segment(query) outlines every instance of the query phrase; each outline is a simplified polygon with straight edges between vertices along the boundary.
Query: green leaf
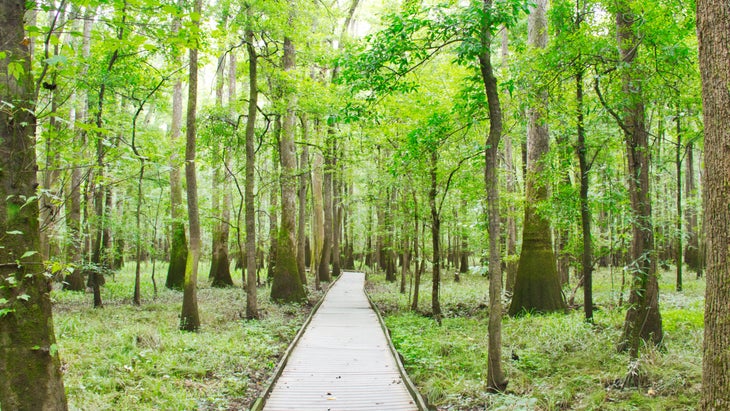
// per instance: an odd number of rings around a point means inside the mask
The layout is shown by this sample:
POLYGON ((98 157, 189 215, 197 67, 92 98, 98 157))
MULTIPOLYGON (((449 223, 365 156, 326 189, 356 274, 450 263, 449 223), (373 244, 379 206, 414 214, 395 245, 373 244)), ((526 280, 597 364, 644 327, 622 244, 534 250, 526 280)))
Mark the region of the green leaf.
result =
POLYGON ((67 56, 61 55, 55 55, 45 60, 46 64, 50 66, 58 65, 59 64, 63 64, 67 63, 68 59, 67 56))
POLYGON ((26 251, 21 257, 21 259, 30 257, 36 254, 38 254, 38 251, 32 250, 28 250, 30 251, 26 251))
POLYGON ((21 231, 17 230, 14 230, 10 231, 6 231, 6 234, 13 235, 21 235, 25 234, 21 231))
POLYGON ((27 301, 31 298, 30 297, 28 294, 22 294, 18 296, 17 297, 18 300, 27 301))
POLYGON ((0 297, 0 304, 5 304, 9 301, 7 299, 0 297))
POLYGON ((57 344, 53 343, 55 344, 51 344, 51 345, 49 348, 49 352, 51 356, 55 356, 58 352, 58 348, 57 344))
POLYGON ((1 318, 6 315, 14 312, 15 311, 14 309, 4 308, 2 309, 0 309, 0 318, 1 318))

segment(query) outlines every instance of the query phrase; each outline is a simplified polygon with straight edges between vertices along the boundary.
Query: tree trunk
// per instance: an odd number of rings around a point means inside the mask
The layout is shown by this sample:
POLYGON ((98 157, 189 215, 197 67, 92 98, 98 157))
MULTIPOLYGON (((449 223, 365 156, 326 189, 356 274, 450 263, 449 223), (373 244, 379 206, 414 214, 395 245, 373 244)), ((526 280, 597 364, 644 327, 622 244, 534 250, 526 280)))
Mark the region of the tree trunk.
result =
MULTIPOLYGON (((537 212, 537 204, 548 199, 547 186, 538 180, 544 169, 543 158, 549 153, 549 139, 546 114, 547 108, 547 93, 543 90, 539 90, 533 107, 528 110, 527 154, 528 158, 525 197, 525 215, 523 231, 523 240, 512 301, 509 311, 509 315, 517 315, 526 312, 549 312, 565 310, 565 306, 551 240, 550 222, 537 212)), ((545 49, 547 42, 547 23, 546 16, 547 0, 538 0, 530 13, 528 20, 528 44, 535 49, 545 49)))
POLYGON ((726 298, 730 293, 730 266, 728 244, 730 229, 730 157, 727 152, 730 145, 730 45, 727 38, 730 31, 730 4, 724 0, 698 0, 697 5, 697 22, 699 42, 699 62, 702 79, 705 150, 705 178, 703 190, 705 209, 703 225, 706 233, 707 253, 703 355, 702 397, 699 408, 704 411, 730 409, 730 321, 730 306, 726 298))
POLYGON ((15 110, 0 110, 0 199, 0 232, 4 236, 0 252, 0 285, 15 284, 14 287, 0 287, 0 358, 0 408, 7 410, 66 410, 67 406, 53 326, 50 296, 51 284, 44 274, 40 251, 39 204, 34 199, 37 193, 37 167, 34 137, 36 132, 34 85, 31 69, 31 58, 24 30, 25 1, 5 1, 0 4, 0 48, 24 69, 17 79, 8 70, 9 58, 0 59, 0 96, 3 101, 12 102, 15 110))
MULTIPOLYGON (((485 159, 485 181, 487 190, 488 212, 489 255, 489 296, 490 306, 488 328, 488 361, 487 384, 488 390, 500 392, 504 391, 507 385, 507 381, 502 370, 501 349, 501 325, 503 313, 503 309, 501 301, 502 289, 501 254, 500 247, 500 215, 498 162, 499 144, 502 134, 502 115, 497 83, 493 70, 490 51, 491 35, 489 24, 487 17, 483 17, 480 36, 482 51, 479 56, 479 65, 487 99, 490 118, 490 127, 486 143, 487 149, 485 159)), ((484 6, 485 16, 489 15, 487 11, 492 8, 492 0, 484 0, 484 6)))
POLYGON ((429 201, 431 216, 431 228, 432 240, 433 258, 432 262, 433 266, 432 285, 432 315, 440 325, 441 321, 441 311, 439 294, 440 288, 440 271, 441 267, 440 260, 441 256, 440 243, 440 216, 438 210, 436 201, 437 195, 437 173, 438 152, 435 150, 431 152, 430 161, 430 178, 429 201))
POLYGON ((342 160, 338 158, 339 154, 339 148, 336 144, 335 139, 333 164, 332 187, 333 192, 332 197, 332 226, 333 230, 332 237, 332 277, 338 277, 341 273, 341 249, 340 245, 342 233, 342 206, 341 202, 342 184, 343 173, 339 170, 342 160))
MULTIPOLYGON (((306 294, 299 276, 296 255, 297 246, 296 235, 296 150, 294 145, 297 96, 293 93, 289 92, 284 95, 286 106, 282 121, 282 130, 279 142, 281 169, 280 183, 281 187, 281 222, 277 239, 277 258, 275 264, 271 292, 271 298, 278 302, 300 302, 306 300, 306 294)), ((285 71, 293 71, 295 64, 295 47, 290 37, 284 37, 284 49, 283 66, 285 71)), ((290 19, 294 17, 292 12, 290 19)))
POLYGON ((419 247, 420 245, 419 236, 418 202, 415 190, 412 193, 414 204, 413 218, 414 226, 414 230, 413 249, 415 266, 414 267, 414 274, 413 297, 410 307, 412 311, 418 311, 419 295, 420 284, 423 262, 419 260, 419 247))
POLYGON ((322 253, 318 268, 318 276, 321 281, 331 281, 331 276, 329 267, 331 258, 333 227, 333 194, 334 150, 334 130, 331 125, 328 125, 327 134, 325 142, 323 185, 323 202, 324 224, 324 235, 322 243, 322 253))
POLYGON ((684 260, 688 267, 696 273, 699 279, 702 275, 703 266, 700 251, 700 244, 698 232, 697 201, 697 189, 695 180, 694 159, 694 143, 691 141, 687 143, 685 165, 686 165, 685 180, 685 196, 687 200, 685 210, 685 228, 687 235, 687 243, 684 252, 684 260))
POLYGON ((314 271, 315 281, 318 287, 320 279, 318 272, 318 268, 323 257, 323 247, 325 234, 324 221, 323 196, 323 160, 322 156, 319 152, 315 152, 312 167, 312 200, 313 206, 312 231, 314 247, 313 246, 312 270, 314 271))
MULTIPOLYGON (((272 157, 271 188, 269 194, 269 244, 267 278, 268 284, 273 280, 277 258, 278 244, 278 211, 279 197, 278 193, 279 167, 278 148, 272 147, 272 157)), ((281 115, 276 115, 274 127, 274 141, 278 141, 281 137, 281 115)))
MULTIPOLYGON (((622 89, 626 101, 621 120, 625 139, 629 173, 628 180, 632 217, 632 241, 630 251, 629 269, 632 274, 632 282, 630 298, 622 336, 618 346, 619 350, 628 350, 633 365, 638 359, 641 340, 659 344, 663 338, 661 317, 658 306, 658 283, 656 273, 656 253, 654 247, 654 241, 649 181, 649 158, 648 135, 645 123, 645 107, 635 70, 632 66, 640 42, 634 26, 637 16, 632 12, 627 4, 621 2, 616 15, 616 22, 619 53, 623 64, 622 89)), ((631 387, 638 386, 639 381, 638 373, 631 370, 625 381, 625 385, 631 387)))
MULTIPOLYGON (((70 194, 66 205, 67 209, 66 219, 69 236, 67 260, 76 266, 73 272, 65 276, 63 290, 84 291, 85 287, 83 273, 79 266, 84 258, 83 253, 84 234, 81 225, 82 175, 80 167, 74 167, 71 172, 70 194)), ((90 41, 93 18, 91 18, 91 9, 87 9, 84 19, 81 50, 83 59, 88 59, 90 52, 90 41)), ((76 119, 68 119, 72 126, 76 120, 85 125, 88 119, 89 95, 86 91, 78 109, 76 119)), ((85 147, 87 143, 86 138, 86 131, 81 130, 74 136, 74 147, 85 147)), ((84 66, 80 72, 84 78, 88 72, 88 66, 84 66)))
MULTIPOLYGON (((246 292, 247 296, 246 315, 248 319, 258 318, 257 285, 256 230, 255 222, 256 216, 254 191, 255 185, 255 124, 257 113, 258 90, 257 79, 257 55, 254 43, 254 35, 250 19, 246 27, 245 35, 247 51, 249 59, 249 91, 248 114, 246 126, 246 143, 245 189, 246 263, 246 292)), ((251 19, 251 9, 248 9, 248 18, 251 19)))
POLYGON ((676 239, 677 243, 675 255, 676 257, 676 291, 681 292, 683 287, 682 282, 683 278, 683 240, 682 195, 682 142, 680 108, 678 103, 675 119, 677 139, 675 150, 676 182, 676 205, 677 209, 676 222, 676 227, 677 233, 676 239))
POLYGON ((299 213, 297 239, 297 264, 300 277, 302 284, 306 285, 307 281, 306 270, 306 249, 307 235, 306 231, 307 203, 307 184, 310 177, 309 166, 309 154, 307 142, 308 136, 308 125, 306 115, 301 118, 303 131, 302 136, 304 144, 302 146, 299 163, 299 176, 298 199, 299 213))
MULTIPOLYGON (((190 242, 185 271, 185 278, 183 290, 183 301, 180 322, 180 329, 186 331, 198 331, 200 324, 197 299, 197 280, 201 241, 197 190, 196 159, 196 124, 197 102, 198 66, 198 45, 194 44, 189 51, 189 82, 186 127, 185 175, 186 180, 190 242)), ((200 14, 202 4, 202 0, 195 0, 193 13, 200 14)), ((193 20, 193 25, 199 28, 200 20, 193 20)))
MULTIPOLYGON (((188 251, 186 233, 182 214, 182 191, 179 148, 178 141, 181 135, 182 121, 182 81, 178 77, 173 86, 172 117, 170 139, 172 150, 170 158, 170 210, 171 224, 170 257, 168 271, 166 279, 166 288, 182 290, 184 283, 185 269, 188 251)), ((181 20, 178 16, 174 18, 172 30, 173 34, 179 32, 181 20)))
POLYGON ((580 199, 582 242, 583 246, 582 255, 582 276, 584 296, 584 311, 586 322, 593 323, 593 297, 592 290, 593 256, 591 227, 592 223, 592 218, 588 195, 589 187, 589 176, 590 166, 587 159, 587 150, 585 142, 585 135, 583 105, 583 72, 579 71, 575 76, 576 86, 576 105, 577 133, 578 143, 576 149, 579 161, 580 179, 580 199))

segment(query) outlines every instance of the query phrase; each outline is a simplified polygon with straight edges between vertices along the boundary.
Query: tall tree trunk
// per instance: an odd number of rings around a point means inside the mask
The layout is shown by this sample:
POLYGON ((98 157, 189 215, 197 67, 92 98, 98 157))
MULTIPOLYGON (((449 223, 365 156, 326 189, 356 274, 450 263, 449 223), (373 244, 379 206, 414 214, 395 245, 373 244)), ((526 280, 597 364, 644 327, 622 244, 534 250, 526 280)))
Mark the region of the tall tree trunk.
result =
POLYGON ((308 125, 306 116, 302 116, 301 120, 303 133, 302 134, 303 142, 299 162, 299 176, 298 199, 299 214, 297 238, 297 264, 300 277, 302 284, 306 285, 307 281, 306 272, 306 249, 307 235, 306 231, 307 203, 307 185, 310 178, 309 165, 309 154, 307 141, 308 137, 308 125))
MULTIPOLYGON (((183 301, 180 322, 180 329, 186 331, 198 331, 200 324, 197 299, 197 280, 201 241, 197 189, 196 162, 196 127, 198 71, 198 44, 194 44, 189 51, 189 79, 186 130, 185 172, 187 193, 188 215, 190 229, 190 242, 185 271, 185 278, 183 290, 183 301)), ((202 0, 195 0, 194 7, 194 14, 200 15, 202 0)), ((200 20, 193 20, 193 25, 199 28, 200 20)))
POLYGON ((7 410, 66 410, 67 406, 53 327, 50 296, 51 284, 44 274, 40 251, 39 206, 35 200, 37 185, 37 166, 34 137, 36 130, 34 86, 28 44, 25 40, 24 19, 27 1, 5 1, 0 4, 0 48, 24 69, 17 79, 8 68, 10 58, 0 59, 0 96, 3 101, 13 102, 15 111, 0 110, 0 218, 0 232, 3 236, 3 246, 0 250, 0 284, 15 283, 15 287, 0 287, 0 298, 3 302, 0 309, 0 408, 7 410))
POLYGON ((591 232, 592 218, 588 195, 589 187, 589 173, 591 166, 588 162, 587 157, 587 150, 585 138, 583 103, 583 71, 581 70, 575 75, 576 87, 576 103, 577 135, 578 143, 576 149, 579 161, 580 183, 580 199, 582 242, 583 246, 582 255, 582 274, 584 297, 584 311, 586 322, 593 323, 593 298, 592 287, 593 259, 592 236, 591 232))
POLYGON ((687 200, 685 210, 685 228, 687 235, 687 243, 684 252, 684 259, 688 267, 696 273, 699 279, 702 275, 703 266, 700 251, 700 244, 698 232, 697 201, 697 190, 695 178, 694 151, 694 145, 692 141, 688 141, 686 149, 686 155, 685 164, 686 168, 685 177, 685 196, 687 200))
MULTIPOLYGON (((170 138, 171 151, 170 162, 170 214, 171 220, 170 233, 171 237, 170 246, 170 260, 165 284, 167 288, 172 289, 182 290, 184 283, 185 269, 188 251, 186 231, 183 221, 182 200, 181 165, 178 144, 181 135, 183 103, 182 98, 182 80, 178 77, 173 84, 172 115, 170 138)), ((181 17, 175 17, 173 21, 172 32, 178 34, 181 24, 181 17)), ((180 62, 179 56, 175 61, 180 62)))
POLYGON ((730 45, 727 38, 730 31, 730 3, 724 0, 698 0, 697 5, 697 22, 699 42, 699 62, 702 81, 702 92, 705 145, 704 157, 706 170, 703 190, 705 209, 703 225, 706 233, 707 253, 703 355, 702 397, 699 408, 704 411, 730 409, 730 321, 730 306, 726 297, 730 294, 730 265, 728 243, 730 231, 730 156, 727 151, 730 146, 730 45))
MULTIPOLYGON (((654 241, 649 181, 649 157, 648 134, 645 123, 645 109, 636 71, 632 64, 636 56, 640 41, 634 24, 638 19, 627 3, 620 2, 616 17, 618 47, 623 66, 622 81, 622 89, 625 99, 621 122, 624 133, 628 163, 628 180, 632 217, 632 241, 630 251, 629 269, 632 274, 632 282, 630 298, 622 336, 618 346, 619 350, 628 350, 631 360, 630 367, 634 367, 638 359, 641 340, 659 344, 663 338, 661 318, 658 305, 658 283, 656 273, 656 252, 654 248, 654 241)), ((639 386, 638 369, 631 369, 625 381, 626 386, 639 386)))
POLYGON ((322 253, 318 268, 318 276, 321 281, 331 281, 330 265, 332 248, 333 224, 333 194, 334 150, 334 130, 332 126, 328 125, 325 143, 324 163, 323 184, 323 201, 324 223, 324 235, 322 245, 322 253))
MULTIPOLYGON (((40 251, 45 261, 59 253, 57 241, 53 241, 59 231, 57 226, 60 209, 56 202, 59 192, 56 186, 59 177, 60 155, 59 150, 62 143, 60 142, 61 132, 58 109, 60 105, 58 91, 56 87, 52 90, 49 90, 50 96, 51 111, 49 116, 45 142, 45 159, 40 200, 41 238, 40 251)), ((56 35, 58 39, 63 39, 62 33, 57 30, 66 24, 65 3, 61 3, 61 8, 53 12, 48 13, 50 31, 56 35)), ((53 87, 57 86, 58 72, 54 70, 50 77, 49 82, 53 87)), ((58 56, 63 40, 60 40, 53 45, 53 56, 58 56)), ((49 49, 50 43, 46 43, 46 52, 45 56, 49 56, 49 49)))
POLYGON ((431 216, 431 228, 433 256, 432 262, 433 266, 432 283, 432 315, 440 325, 441 321, 441 312, 439 290, 440 292, 440 271, 441 267, 440 260, 441 256, 440 243, 440 216, 437 204, 437 170, 438 154, 435 149, 430 156, 430 178, 429 201, 431 216))
POLYGON ((343 174, 341 169, 342 165, 342 160, 338 158, 340 147, 336 145, 335 140, 333 164, 332 187, 333 192, 332 197, 332 226, 333 230, 332 237, 332 276, 337 278, 341 273, 341 255, 340 242, 342 234, 342 206, 341 199, 343 174))
MULTIPOLYGON (((492 39, 488 19, 483 17, 480 36, 482 51, 479 56, 479 63, 482 80, 485 88, 490 118, 490 127, 486 143, 487 149, 485 157, 485 181, 487 190, 488 212, 489 255, 489 295, 490 307, 488 329, 488 359, 487 386, 490 391, 504 391, 507 385, 507 381, 502 370, 501 357, 501 324, 503 313, 503 309, 501 301, 502 283, 500 240, 500 213, 498 163, 499 143, 502 136, 502 114, 497 83, 492 67, 490 47, 492 39)), ((488 10, 492 8, 492 0, 484 0, 484 16, 488 16, 488 10)))
POLYGON ((312 167, 312 206, 313 210, 312 225, 312 231, 314 247, 313 248, 312 269, 314 273, 316 285, 319 287, 320 278, 317 270, 321 263, 323 256, 323 249, 325 234, 323 200, 323 160, 322 156, 319 152, 315 152, 312 167))
POLYGON ((246 160, 245 173, 246 177, 245 186, 246 266, 246 292, 247 296, 246 317, 250 319, 258 318, 257 288, 256 229, 255 223, 256 219, 255 200, 254 196, 255 174, 255 124, 257 113, 258 90, 257 79, 257 54, 254 44, 254 36, 251 18, 251 9, 248 9, 248 19, 245 32, 246 46, 249 59, 249 91, 248 114, 246 126, 246 160))
MULTIPOLYGON (((537 204, 548 199, 548 187, 538 180, 545 168, 542 163, 549 150, 549 139, 546 114, 547 108, 547 95, 545 90, 539 90, 533 106, 528 111, 527 157, 528 156, 525 197, 525 214, 522 247, 512 301, 509 311, 509 315, 517 315, 524 312, 549 312, 565 310, 565 306, 551 241, 550 222, 537 212, 537 204)), ((528 18, 528 45, 536 49, 545 49, 547 42, 547 21, 546 16, 547 0, 537 0, 528 18)))
MULTIPOLYGON (((80 265, 84 257, 83 253, 84 235, 81 224, 82 186, 83 181, 81 169, 75 166, 71 172, 71 183, 69 199, 67 203, 67 213, 66 220, 70 238, 67 258, 69 262, 80 265)), ((91 9, 87 9, 84 14, 84 19, 82 35, 81 54, 85 60, 90 56, 90 41, 93 18, 91 9)), ((64 278, 64 290, 83 291, 85 287, 82 269, 76 269, 64 278)), ((86 124, 88 120, 89 95, 87 91, 81 99, 77 113, 77 119, 81 124, 86 124)), ((81 150, 87 145, 86 136, 86 131, 81 130, 74 136, 74 146, 81 150)), ((88 72, 88 66, 84 65, 81 70, 81 74, 84 78, 88 72)), ((74 125, 74 120, 70 120, 70 124, 74 125)))
POLYGON ((656 274, 656 253, 653 247, 654 242, 650 203, 648 134, 645 123, 645 109, 641 90, 637 88, 636 74, 631 66, 636 56, 639 41, 634 24, 636 17, 627 4, 623 3, 616 15, 620 57, 626 67, 622 76, 623 90, 627 100, 621 121, 624 129, 629 174, 628 178, 632 212, 632 240, 629 258, 633 279, 631 295, 622 339, 632 358, 637 358, 641 338, 658 343, 661 339, 661 319, 657 306, 658 288, 656 274))
MULTIPOLYGON (((271 291, 271 298, 278 302, 297 302, 306 300, 306 294, 299 276, 296 257, 297 244, 296 237, 296 151, 294 142, 297 98, 296 94, 287 91, 283 97, 286 103, 282 121, 282 130, 279 142, 281 169, 281 220, 277 242, 278 253, 275 265, 271 291)), ((283 63, 284 70, 288 72, 293 70, 295 66, 295 48, 291 38, 285 36, 283 63)), ((293 19, 294 13, 290 8, 290 20, 293 19)), ((289 7, 293 7, 292 2, 289 7)))
POLYGON ((682 201, 682 141, 680 107, 678 103, 675 119, 677 139, 675 150, 676 182, 676 205, 677 209, 676 222, 676 227, 677 233, 676 239, 677 243, 675 257, 676 255, 676 291, 681 292, 683 287, 682 281, 683 277, 683 223, 682 210, 683 206, 682 201))
MULTIPOLYGON (((228 254, 229 240, 230 206, 230 191, 228 186, 230 162, 229 148, 218 143, 214 146, 221 158, 222 171, 218 166, 214 166, 213 181, 213 212, 219 214, 219 221, 214 225, 211 264, 209 276, 212 280, 212 287, 225 287, 234 286, 230 271, 230 263, 228 254), (222 199, 215 186, 222 186, 222 199), (221 179, 221 170, 224 175, 221 179)), ((223 90, 225 82, 224 71, 225 54, 220 58, 217 75, 216 92, 216 106, 223 108, 223 90)))
POLYGON ((421 275, 424 264, 419 258, 419 248, 420 244, 419 237, 419 226, 418 203, 415 189, 412 193, 414 204, 413 218, 414 226, 414 233, 413 246, 415 266, 414 269, 414 276, 413 297, 411 305, 411 311, 418 311, 419 294, 421 275))
MULTIPOLYGON (((278 233, 279 193, 279 168, 278 147, 272 147, 272 155, 271 187, 269 194, 269 244, 267 278, 268 284, 273 280, 277 258, 278 244, 278 233)), ((274 141, 279 141, 281 137, 281 115, 276 115, 274 122, 274 141)))

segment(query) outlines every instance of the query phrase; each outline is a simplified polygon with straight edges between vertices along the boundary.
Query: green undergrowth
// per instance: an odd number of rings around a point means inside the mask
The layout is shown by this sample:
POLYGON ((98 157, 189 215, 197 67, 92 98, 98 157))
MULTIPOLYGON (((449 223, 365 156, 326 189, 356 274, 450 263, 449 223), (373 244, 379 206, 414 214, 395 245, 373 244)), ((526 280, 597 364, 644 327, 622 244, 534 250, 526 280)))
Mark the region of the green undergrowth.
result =
MULTIPOLYGON (((198 296, 202 330, 196 333, 178 331, 183 292, 167 290, 164 286, 165 264, 157 264, 159 294, 155 299, 150 279, 151 265, 143 266, 142 305, 138 307, 131 305, 134 277, 134 265, 128 265, 101 289, 105 307, 101 309, 92 309, 92 296, 88 293, 54 290, 52 296, 54 303, 54 320, 70 408, 87 410, 245 410, 265 387, 279 360, 311 309, 311 304, 275 305, 268 300, 269 288, 258 289, 261 320, 253 321, 245 320, 245 292, 240 288, 215 289, 208 286, 206 267, 201 263, 198 296)), ((316 301, 322 293, 310 291, 310 301, 316 301)), ((237 280, 240 285, 240 271, 237 280)))
MULTIPOLYGON (((395 346, 402 355, 407 372, 429 403, 441 410, 694 410, 700 396, 704 280, 686 279, 684 292, 674 291, 673 272, 664 272, 661 277, 660 306, 665 334, 664 346, 660 349, 649 347, 643 348, 640 362, 647 381, 640 389, 619 390, 615 383, 626 375, 629 356, 615 352, 615 344, 621 333, 625 309, 618 306, 619 300, 626 301, 628 294, 625 289, 621 299, 621 273, 599 270, 594 278, 595 325, 584 323, 582 308, 582 289, 578 290, 575 309, 566 314, 532 315, 516 318, 504 317, 502 358, 509 385, 504 395, 486 393, 487 362, 488 278, 475 274, 462 275, 460 283, 454 283, 452 275, 447 275, 441 287, 441 304, 444 317, 441 327, 430 317, 431 289, 430 276, 423 279, 418 313, 410 311, 408 294, 398 294, 398 283, 388 284, 380 274, 368 274, 368 292, 383 314, 395 346)), ((566 295, 572 294, 572 289, 565 288, 566 295)))

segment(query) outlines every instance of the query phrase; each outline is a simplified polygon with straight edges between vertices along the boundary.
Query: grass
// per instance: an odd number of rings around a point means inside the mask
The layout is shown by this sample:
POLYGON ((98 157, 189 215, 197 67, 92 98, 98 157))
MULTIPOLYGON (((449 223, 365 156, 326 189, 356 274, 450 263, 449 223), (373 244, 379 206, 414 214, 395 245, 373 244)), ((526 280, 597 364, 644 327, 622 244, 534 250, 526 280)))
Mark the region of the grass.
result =
MULTIPOLYGON (((154 298, 150 278, 151 266, 143 266, 142 306, 136 307, 131 304, 134 278, 134 264, 128 265, 102 288, 105 309, 92 309, 92 294, 53 290, 54 322, 70 408, 80 410, 246 410, 266 386, 281 356, 309 313, 312 305, 275 305, 268 300, 269 288, 258 289, 261 321, 244 321, 245 295, 241 288, 213 289, 208 286, 206 265, 201 264, 198 297, 202 326, 197 334, 177 330, 183 293, 164 289, 164 276, 168 266, 157 263, 157 283, 161 285, 158 296, 154 298)), ((310 290, 310 302, 316 301, 322 293, 310 290)))
MULTIPOLYGON (((578 308, 567 313, 503 319, 503 366, 510 383, 505 394, 487 394, 486 389, 488 294, 488 279, 477 274, 462 275, 461 283, 454 283, 452 275, 447 275, 441 287, 441 304, 445 317, 441 326, 429 317, 430 303, 430 277, 422 282, 419 312, 410 312, 408 296, 399 294, 397 284, 388 284, 380 274, 368 274, 368 292, 383 313, 395 345, 403 357, 407 371, 429 403, 441 410, 695 410, 700 394, 704 280, 686 277, 682 293, 674 291, 673 272, 664 272, 660 281, 660 306, 665 336, 663 349, 644 347, 640 361, 647 378, 646 386, 633 390, 618 390, 613 383, 626 375, 628 355, 616 353, 615 344, 621 332, 626 309, 617 306, 620 293, 621 271, 598 270, 594 278, 595 326, 584 323, 581 308, 583 292, 579 291, 575 302, 578 308)), ((623 302, 629 295, 624 291, 623 302)))

